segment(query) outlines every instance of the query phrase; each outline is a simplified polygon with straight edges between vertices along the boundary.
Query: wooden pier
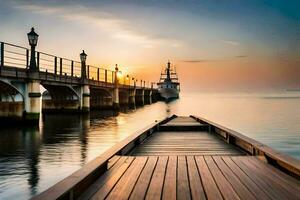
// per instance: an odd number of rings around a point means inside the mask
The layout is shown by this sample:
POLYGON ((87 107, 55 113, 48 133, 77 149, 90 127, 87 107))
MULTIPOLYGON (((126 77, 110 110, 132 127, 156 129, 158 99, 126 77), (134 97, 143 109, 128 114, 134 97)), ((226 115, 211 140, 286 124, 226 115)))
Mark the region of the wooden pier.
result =
POLYGON ((275 151, 269 147, 260 143, 241 134, 199 117, 181 117, 173 116, 164 120, 152 124, 144 129, 133 134, 73 174, 34 198, 35 199, 145 199, 247 199, 300 199, 300 161, 275 151))

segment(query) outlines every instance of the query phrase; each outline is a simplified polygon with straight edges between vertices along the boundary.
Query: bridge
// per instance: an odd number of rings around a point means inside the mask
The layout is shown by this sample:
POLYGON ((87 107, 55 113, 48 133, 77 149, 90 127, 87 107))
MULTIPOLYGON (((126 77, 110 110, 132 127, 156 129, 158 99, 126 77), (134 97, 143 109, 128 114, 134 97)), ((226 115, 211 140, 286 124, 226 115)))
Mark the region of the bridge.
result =
POLYGON ((123 75, 116 64, 114 71, 99 67, 92 66, 86 64, 86 55, 84 51, 80 54, 80 62, 37 51, 35 49, 38 37, 33 28, 28 35, 29 42, 31 49, 8 43, 0 42, 0 118, 11 118, 36 121, 39 119, 40 112, 55 112, 59 111, 68 112, 88 112, 92 109, 111 109, 118 110, 120 106, 124 105, 132 107, 148 104, 156 101, 158 97, 157 89, 153 87, 154 83, 149 84, 142 80, 139 81, 135 78, 123 75))

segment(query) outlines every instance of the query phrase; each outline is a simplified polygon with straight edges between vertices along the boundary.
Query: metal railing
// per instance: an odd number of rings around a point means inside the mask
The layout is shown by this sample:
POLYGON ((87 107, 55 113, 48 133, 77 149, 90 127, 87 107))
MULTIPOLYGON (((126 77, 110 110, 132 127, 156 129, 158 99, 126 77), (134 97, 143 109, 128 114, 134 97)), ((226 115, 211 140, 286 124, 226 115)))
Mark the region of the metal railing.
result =
MULTIPOLYGON (((40 72, 45 72, 53 74, 62 76, 81 77, 81 62, 76 61, 37 51, 36 52, 36 63, 38 68, 40 72)), ((24 69, 28 69, 30 62, 30 50, 24 47, 4 42, 0 42, 0 74, 1 72, 1 67, 10 67, 24 69)), ((88 79, 96 81, 109 83, 113 83, 114 79, 114 72, 110 70, 103 68, 93 66, 89 65, 86 65, 86 71, 88 79)))
MULTIPOLYGON (((71 77, 71 81, 74 78, 81 78, 81 62, 65 58, 60 57, 46 53, 42 52, 36 51, 36 63, 38 68, 40 72, 45 72, 46 76, 51 75, 63 77, 71 77)), ((0 42, 0 74, 3 67, 10 67, 15 69, 15 73, 18 74, 18 69, 29 69, 30 61, 30 49, 20 46, 4 42, 0 42)), ((114 83, 115 72, 104 68, 86 65, 86 75, 89 80, 97 82, 114 83)), ((135 82, 135 80, 131 80, 132 77, 122 76, 124 77, 119 80, 119 84, 125 87, 150 87, 150 84, 145 84, 145 81, 141 81, 141 83, 135 82)), ((151 82, 151 88, 153 85, 151 82)))

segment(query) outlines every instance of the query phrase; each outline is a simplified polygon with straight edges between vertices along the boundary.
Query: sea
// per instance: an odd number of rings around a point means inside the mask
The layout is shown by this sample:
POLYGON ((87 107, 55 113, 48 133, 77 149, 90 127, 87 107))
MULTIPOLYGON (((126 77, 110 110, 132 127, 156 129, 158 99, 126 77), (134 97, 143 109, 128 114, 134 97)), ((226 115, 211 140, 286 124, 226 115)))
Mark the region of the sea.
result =
POLYGON ((16 124, 12 127, 0 127, 0 199, 27 199, 45 190, 54 184, 68 176, 104 152, 115 144, 158 119, 163 119, 174 114, 181 116, 196 115, 210 120, 248 136, 296 159, 300 159, 300 92, 292 92, 238 93, 191 93, 181 93, 179 99, 167 103, 162 101, 134 109, 122 108, 120 112, 106 111, 93 111, 88 115, 69 114, 41 115, 39 126, 20 126, 16 124))

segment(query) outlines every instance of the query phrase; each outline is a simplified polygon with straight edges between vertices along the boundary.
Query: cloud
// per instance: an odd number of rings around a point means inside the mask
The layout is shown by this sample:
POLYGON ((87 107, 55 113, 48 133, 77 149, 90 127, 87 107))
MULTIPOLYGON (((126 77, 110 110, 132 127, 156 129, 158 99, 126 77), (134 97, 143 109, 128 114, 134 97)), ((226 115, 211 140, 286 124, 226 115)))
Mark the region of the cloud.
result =
POLYGON ((187 60, 183 60, 180 62, 191 63, 204 63, 213 62, 217 62, 229 60, 235 58, 245 58, 249 56, 246 55, 238 55, 230 58, 218 59, 194 59, 190 60, 186 59, 187 60))
POLYGON ((212 62, 219 61, 217 60, 208 60, 202 59, 199 59, 195 60, 182 60, 182 62, 189 63, 203 63, 212 62))
POLYGON ((161 44, 170 45, 173 47, 180 47, 182 42, 172 38, 165 37, 158 35, 143 32, 135 28, 135 27, 130 21, 115 15, 107 12, 102 9, 83 6, 84 5, 59 5, 59 6, 44 4, 25 4, 27 3, 17 1, 15 4, 15 8, 22 10, 29 11, 40 14, 45 15, 55 15, 67 21, 70 21, 78 23, 85 23, 92 24, 101 28, 101 30, 107 31, 111 37, 125 41, 138 44, 144 48, 153 48, 157 45, 161 44))
POLYGON ((239 42, 230 40, 221 40, 223 43, 228 44, 234 46, 238 46, 241 44, 239 42))

